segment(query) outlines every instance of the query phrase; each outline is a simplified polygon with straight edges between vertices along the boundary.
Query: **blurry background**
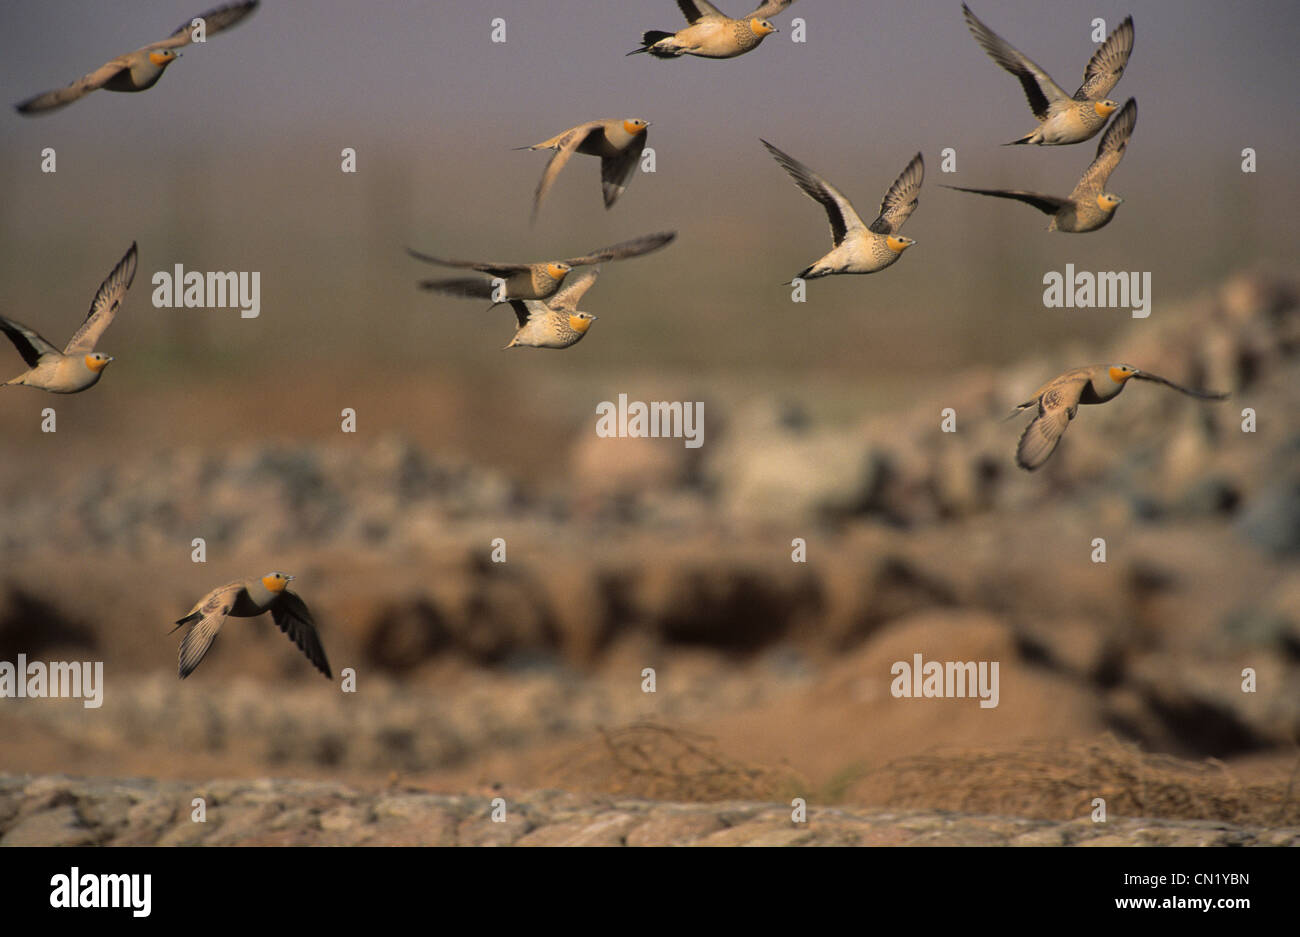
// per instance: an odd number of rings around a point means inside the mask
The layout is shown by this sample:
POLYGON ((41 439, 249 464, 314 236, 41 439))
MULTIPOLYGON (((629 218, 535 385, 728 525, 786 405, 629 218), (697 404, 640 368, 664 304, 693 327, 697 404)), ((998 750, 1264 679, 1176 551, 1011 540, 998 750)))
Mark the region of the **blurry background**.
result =
MULTIPOLYGON (((119 358, 92 392, 64 399, 11 388, 0 396, 0 658, 97 655, 110 669, 105 708, 6 700, 0 769, 88 773, 419 773, 430 783, 571 783, 543 767, 601 724, 652 718, 708 730, 736 757, 782 764, 835 796, 852 798, 862 772, 941 744, 1016 745, 1029 738, 1091 738, 1105 729, 1160 751, 1289 766, 1297 723, 1298 541, 1294 276, 1297 223, 1294 3, 979 1, 974 12, 1073 91, 1093 50, 1091 19, 1135 15, 1135 53, 1112 97, 1140 99, 1139 126, 1109 188, 1128 199, 1102 233, 1050 236, 1032 208, 944 190, 939 183, 1069 193, 1096 147, 1000 148, 1034 125, 1020 88, 971 39, 957 4, 801 0, 775 20, 781 31, 735 61, 626 59, 642 31, 683 25, 673 2, 266 2, 249 20, 185 54, 148 93, 96 93, 43 119, 0 114, 0 310, 63 345, 102 280, 133 239, 141 246, 136 285, 100 348, 119 358), (511 262, 561 257, 664 228, 680 232, 669 249, 607 268, 582 305, 601 317, 584 342, 566 352, 500 350, 513 329, 510 312, 419 292, 416 280, 436 274, 404 249, 511 262), (763 151, 760 135, 826 175, 870 221, 887 186, 918 149, 928 165, 919 208, 905 231, 920 243, 884 274, 815 281, 801 306, 779 285, 830 247, 825 215, 763 151), (169 623, 217 583, 273 568, 296 572, 335 667, 359 667, 365 692, 341 700, 268 622, 232 621, 196 676, 178 684, 169 623), (1027 477, 1010 463, 1020 426, 995 420, 1057 372, 1109 357, 1238 394, 1215 409, 1141 385, 1107 408, 1086 408, 1047 470, 1027 477), (575 157, 529 228, 530 197, 550 154, 512 151, 594 117, 643 116, 658 163, 605 212, 594 158, 575 157), (889 663, 919 650, 944 660, 1002 655, 1002 706, 895 701, 886 693, 889 663), (707 401, 705 446, 596 439, 595 404, 618 397, 707 401), (1043 309, 1043 273, 1075 269, 1151 271, 1154 311, 1043 309), (262 312, 152 308, 151 275, 173 269, 260 271, 262 312), (1239 693, 1242 665, 1269 670, 1257 698, 1239 693), (640 693, 640 669, 662 668, 656 697, 640 693), (957 407, 960 433, 938 434, 940 408, 957 407), (1241 406, 1258 407, 1260 433, 1239 433, 1241 406), (1087 561, 1093 536, 1112 544, 1107 566, 1087 561), (487 563, 491 538, 508 539, 509 563, 487 563), (789 563, 792 537, 809 540, 807 565, 789 563), (207 538, 208 564, 190 563, 191 538, 207 538), (359 433, 339 432, 341 408, 357 409, 359 433), (58 433, 38 431, 44 406, 57 407, 58 433), (356 148, 358 173, 339 172, 342 148, 356 148), (1257 150, 1259 173, 1240 172, 1242 148, 1257 150), (39 172, 42 148, 57 150, 57 174, 39 172), (956 148, 958 173, 940 172, 942 148, 956 148), (807 20, 807 43, 789 42, 793 17, 807 20), (489 42, 495 16, 507 20, 507 43, 489 42)), ((67 82, 203 12, 190 2, 15 0, 0 7, 0 82, 10 103, 67 82)), ((6 344, 0 359, 15 375, 22 362, 6 344)))

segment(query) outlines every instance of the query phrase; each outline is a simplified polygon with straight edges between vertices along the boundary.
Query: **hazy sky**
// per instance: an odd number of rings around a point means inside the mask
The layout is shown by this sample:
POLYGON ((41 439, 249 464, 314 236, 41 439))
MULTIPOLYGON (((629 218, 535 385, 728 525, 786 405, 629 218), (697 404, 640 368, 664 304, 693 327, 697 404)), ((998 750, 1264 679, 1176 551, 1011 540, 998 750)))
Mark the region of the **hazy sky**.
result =
MULTIPOLYGON (((1094 154, 1096 141, 1062 148, 999 147, 1035 125, 1020 88, 970 38, 957 2, 868 3, 861 0, 800 0, 774 19, 781 31, 737 60, 626 58, 642 31, 683 25, 673 0, 402 0, 266 0, 252 18, 185 54, 148 93, 96 93, 49 117, 25 118, 6 107, 0 151, 0 305, 62 334, 74 327, 95 286, 134 238, 142 247, 131 321, 114 328, 128 342, 219 335, 236 344, 328 322, 301 340, 350 351, 377 324, 393 347, 423 346, 447 360, 492 361, 509 334, 511 318, 417 292, 414 282, 432 271, 404 256, 405 245, 506 261, 560 257, 652 230, 678 229, 679 242, 659 255, 607 268, 584 306, 607 316, 565 364, 579 370, 596 360, 646 363, 646 349, 669 334, 663 364, 786 362, 792 367, 859 366, 861 344, 943 326, 945 339, 917 342, 919 356, 978 354, 983 341, 1010 355, 1071 327, 1080 333, 1122 320, 1123 313, 1047 314, 1040 303, 1044 270, 1152 270, 1157 301, 1189 295, 1232 269, 1259 261, 1294 268, 1300 125, 1295 119, 1297 3, 975 0, 975 12, 1073 91, 1093 50, 1091 19, 1136 18, 1135 54, 1113 97, 1141 101, 1133 142, 1110 187, 1128 199, 1108 229, 1083 236, 1046 234, 1046 218, 1026 206, 947 191, 938 184, 1022 187, 1067 194, 1094 154), (919 208, 906 229, 920 243, 886 273, 813 284, 813 302, 795 310, 780 283, 830 248, 825 218, 760 147, 761 135, 829 177, 870 219, 889 183, 918 149, 928 162, 919 208), (659 171, 638 176, 613 211, 602 210, 595 160, 575 157, 557 183, 535 229, 527 225, 530 200, 547 155, 512 151, 591 117, 640 116, 649 120, 659 171), (163 313, 147 305, 147 276, 182 262, 190 269, 262 271, 263 317, 253 326, 227 314, 163 313), (1260 172, 1247 178, 1238 170, 1243 146, 1257 149, 1260 172), (339 150, 358 149, 358 175, 339 173, 339 150), (54 177, 38 172, 41 148, 59 153, 54 177), (958 173, 939 172, 941 149, 957 149, 958 173), (507 21, 507 43, 490 42, 492 18, 507 21), (807 20, 807 43, 790 42, 793 18, 807 20)), ((10 103, 70 81, 115 55, 163 37, 206 6, 203 0, 8 0, 0 5, 0 81, 10 103)))

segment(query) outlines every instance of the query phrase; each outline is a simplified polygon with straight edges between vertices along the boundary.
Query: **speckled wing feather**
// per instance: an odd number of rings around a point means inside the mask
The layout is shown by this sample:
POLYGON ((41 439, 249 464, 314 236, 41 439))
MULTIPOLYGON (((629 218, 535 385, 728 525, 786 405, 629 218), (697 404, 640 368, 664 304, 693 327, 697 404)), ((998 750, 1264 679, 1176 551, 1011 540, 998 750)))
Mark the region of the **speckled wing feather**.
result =
POLYGON ((278 597, 271 607, 272 617, 276 624, 296 645, 319 671, 332 680, 332 673, 318 635, 317 628, 307 607, 298 595, 285 589, 278 597))
POLYGON ((1051 383, 1038 399, 1038 414, 1025 429, 1020 438, 1015 461, 1021 468, 1032 471, 1041 466, 1054 451, 1077 408, 1082 391, 1089 379, 1086 373, 1073 376, 1064 376, 1051 383))
POLYGON ((1104 99, 1122 77, 1133 48, 1134 32, 1132 17, 1128 15, 1095 52, 1085 70, 1083 82, 1073 97, 1080 101, 1104 99))
POLYGON ((176 622, 177 626, 194 622, 182 641, 179 652, 179 677, 184 680, 197 667, 210 648, 227 616, 244 588, 243 582, 233 582, 212 591, 187 615, 176 622))
POLYGON ((964 3, 963 9, 968 27, 979 44, 994 61, 1020 81, 1034 115, 1041 121, 1047 119, 1049 107, 1055 102, 1069 100, 1066 94, 1043 69, 1008 43, 979 20, 964 3))
POLYGON ((99 339, 112 322, 133 280, 137 265, 137 247, 134 241, 126 254, 100 286, 83 323, 64 349, 63 354, 88 353, 94 350, 99 339))
POLYGON ((875 233, 885 235, 896 234, 914 211, 918 203, 918 196, 924 176, 924 166, 921 153, 917 153, 890 187, 882 201, 879 215, 869 227, 875 233))
POLYGON ((580 299, 594 284, 599 275, 600 269, 597 265, 576 275, 569 276, 560 290, 547 299, 547 304, 551 309, 559 311, 576 311, 580 299))
POLYGON ((145 49, 153 50, 178 48, 191 44, 193 40, 193 32, 192 23, 195 18, 203 18, 206 39, 235 25, 252 13, 259 4, 260 0, 245 0, 245 2, 230 3, 210 10, 186 21, 164 40, 148 45, 145 49))
POLYGON ((834 187, 808 167, 765 140, 760 140, 778 162, 794 180, 799 188, 807 195, 822 205, 827 214, 834 243, 837 247, 844 239, 849 230, 866 228, 864 224, 848 199, 834 187))
POLYGON ((1122 159, 1136 122, 1137 106, 1135 98, 1129 98, 1103 134, 1093 161, 1085 171, 1071 196, 1074 201, 1082 201, 1095 196, 1103 192, 1109 177, 1122 159))

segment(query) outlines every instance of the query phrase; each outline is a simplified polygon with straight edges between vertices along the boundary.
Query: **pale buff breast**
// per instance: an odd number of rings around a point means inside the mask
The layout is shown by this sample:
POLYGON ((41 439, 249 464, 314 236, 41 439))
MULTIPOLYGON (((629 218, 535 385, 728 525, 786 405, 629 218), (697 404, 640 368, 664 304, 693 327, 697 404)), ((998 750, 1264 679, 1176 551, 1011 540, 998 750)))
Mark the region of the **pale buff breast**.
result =
POLYGON ((40 361, 37 366, 30 371, 24 383, 42 388, 53 393, 75 393, 90 387, 97 383, 102 374, 102 370, 98 372, 90 370, 86 365, 82 355, 59 357, 48 356, 40 361))
POLYGON ((678 42, 695 54, 706 57, 725 58, 742 54, 756 46, 759 40, 744 21, 708 18, 700 21, 678 34, 678 42))
POLYGON ((555 348, 567 348, 582 339, 584 333, 577 332, 568 325, 567 314, 553 312, 545 316, 532 319, 523 326, 516 334, 515 343, 532 347, 555 348))
POLYGON ((1080 142, 1089 138, 1106 122, 1106 118, 1102 117, 1096 113, 1092 102, 1083 102, 1071 101, 1049 116, 1040 129, 1041 137, 1047 142, 1053 144, 1064 144, 1080 142))

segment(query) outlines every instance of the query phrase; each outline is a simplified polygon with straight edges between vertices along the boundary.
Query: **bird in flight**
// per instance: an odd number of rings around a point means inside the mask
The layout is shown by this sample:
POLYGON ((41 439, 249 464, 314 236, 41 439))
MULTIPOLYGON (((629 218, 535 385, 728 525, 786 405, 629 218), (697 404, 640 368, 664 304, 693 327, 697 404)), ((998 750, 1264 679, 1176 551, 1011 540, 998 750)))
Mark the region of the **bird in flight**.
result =
POLYGON ((1028 410, 1036 409, 1036 416, 1026 427, 1019 440, 1016 455, 1016 465, 1028 471, 1034 471, 1043 465, 1055 450, 1065 430, 1076 414, 1079 404, 1103 404, 1119 395, 1129 380, 1136 379, 1165 385, 1189 396, 1209 400, 1224 400, 1228 394, 1190 389, 1159 376, 1128 365, 1111 365, 1097 365, 1070 370, 1048 382, 1037 390, 1031 399, 1017 406, 1008 419, 1028 410))
POLYGON ((1137 112, 1136 99, 1130 98, 1102 137, 1095 157, 1069 196, 1063 197, 1022 190, 1002 190, 944 186, 960 191, 1021 201, 1053 217, 1047 229, 1071 233, 1086 233, 1103 227, 1112 220, 1115 210, 1124 201, 1121 197, 1105 190, 1109 177, 1122 159, 1136 122, 1137 112))
POLYGON ((99 339, 112 322, 133 280, 137 264, 137 248, 135 242, 98 289, 85 320, 62 352, 32 329, 0 315, 0 329, 16 347, 29 369, 4 384, 33 386, 53 393, 68 394, 83 391, 98 382, 105 367, 115 359, 110 355, 93 351, 99 339))
POLYGON ((180 56, 178 49, 196 41, 205 42, 207 38, 231 27, 240 22, 255 10, 261 0, 246 0, 212 9, 194 19, 203 21, 201 26, 191 19, 180 26, 167 38, 115 58, 65 87, 36 95, 16 105, 17 112, 30 116, 44 114, 63 107, 98 89, 120 92, 137 92, 146 90, 156 84, 166 68, 180 56))
POLYGON ((963 11, 968 27, 978 42, 996 63, 1019 80, 1039 126, 1024 136, 1007 144, 1063 145, 1083 142, 1096 134, 1119 104, 1105 97, 1120 80, 1132 51, 1134 36, 1132 16, 1126 17, 1097 49, 1086 67, 1082 84, 1071 97, 1044 70, 991 30, 963 3, 963 11))

